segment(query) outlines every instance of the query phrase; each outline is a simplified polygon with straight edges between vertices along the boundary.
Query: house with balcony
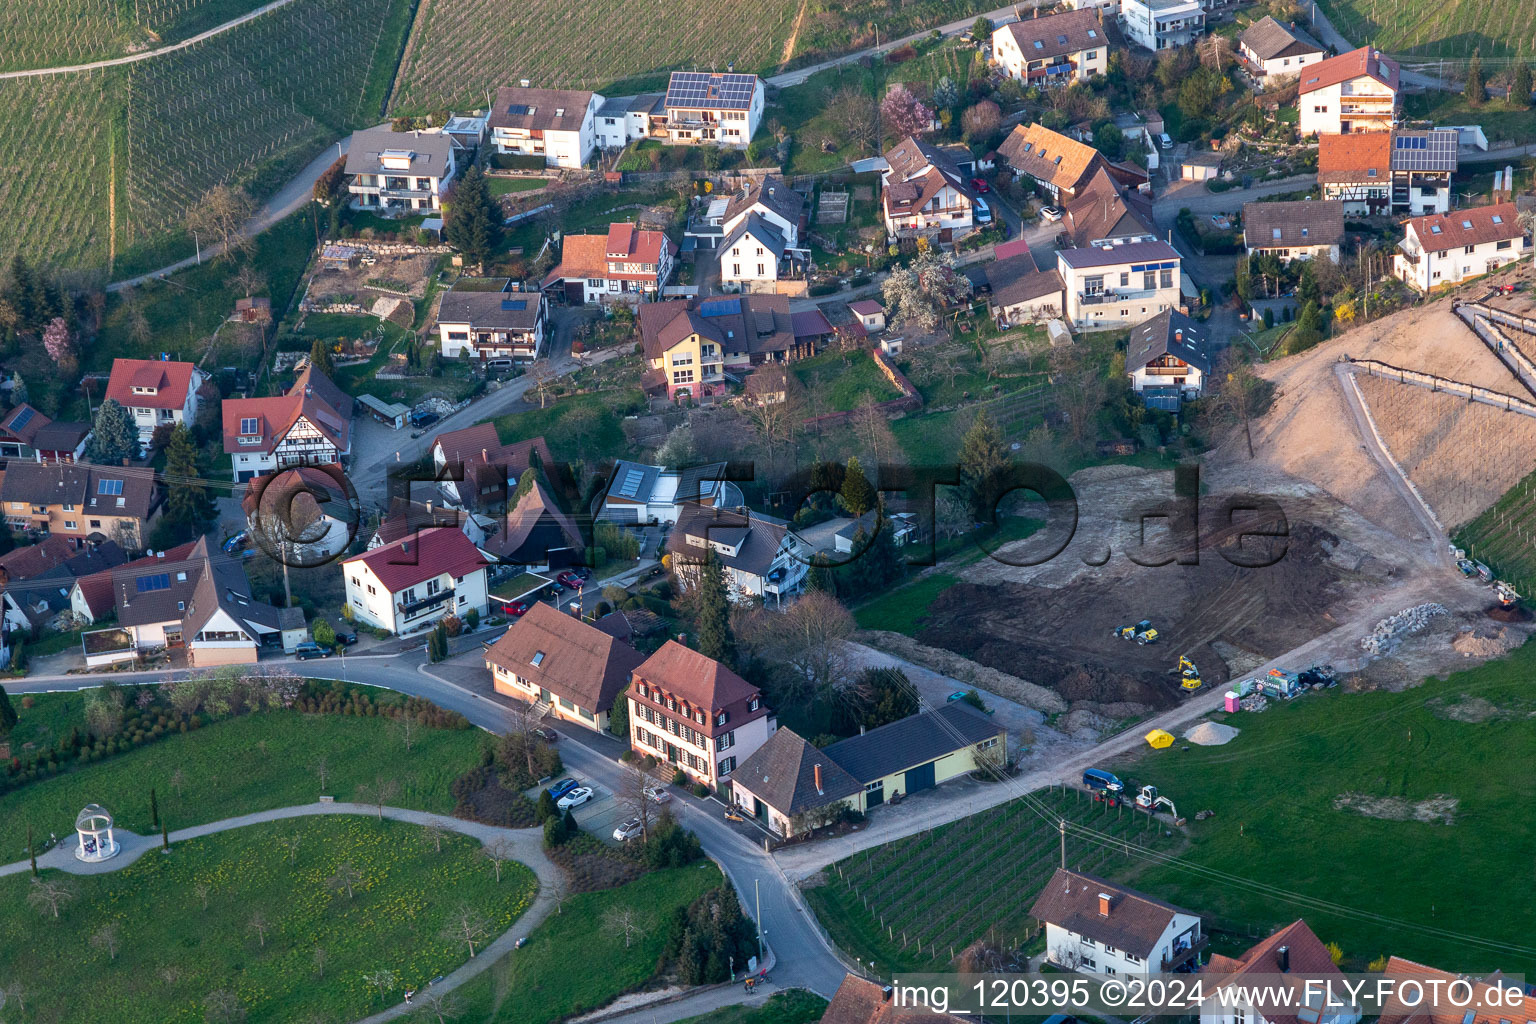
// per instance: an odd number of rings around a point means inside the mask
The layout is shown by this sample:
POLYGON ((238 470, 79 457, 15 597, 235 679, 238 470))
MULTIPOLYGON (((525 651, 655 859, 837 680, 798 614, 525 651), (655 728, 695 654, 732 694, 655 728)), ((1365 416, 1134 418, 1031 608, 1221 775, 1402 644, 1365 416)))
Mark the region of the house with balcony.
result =
POLYGON ((482 615, 487 611, 487 567, 492 561, 459 530, 448 526, 421 530, 343 561, 340 566, 345 581, 346 601, 357 621, 404 636, 432 626, 449 613, 461 617, 473 610, 482 615))
POLYGON ((646 659, 637 650, 601 629, 543 602, 535 602, 484 654, 495 692, 529 703, 556 719, 606 734, 613 707, 630 684, 631 674, 646 659))
POLYGON ((135 466, 101 466, 83 463, 58 464, 12 461, 0 481, 0 498, 7 526, 19 533, 65 537, 77 548, 89 543, 99 544, 111 540, 127 552, 142 550, 151 525, 162 509, 164 494, 151 468, 135 466))
POLYGON ((781 607, 785 598, 797 595, 803 590, 811 551, 786 522, 746 508, 722 509, 691 503, 682 510, 668 538, 668 548, 679 587, 685 591, 696 585, 703 565, 711 548, 722 565, 728 596, 734 602, 760 598, 769 607, 781 607))
POLYGON ((1306 69, 1299 80, 1298 104, 1300 116, 1298 129, 1300 136, 1380 131, 1389 131, 1398 120, 1401 112, 1400 69, 1398 64, 1374 48, 1368 46, 1322 61, 1306 69))
POLYGON ((1065 308, 1064 287, 1059 271, 1055 267, 1041 271, 1025 239, 1015 239, 995 246, 995 261, 981 265, 980 272, 987 286, 990 312, 1000 329, 1060 316, 1065 308))
POLYGON ((116 401, 128 411, 138 428, 140 443, 147 444, 158 426, 190 425, 196 420, 200 391, 210 376, 191 362, 185 362, 114 358, 105 396, 116 401))
POLYGON ((1028 84, 1073 84, 1106 72, 1108 64, 1108 42, 1101 19, 1101 12, 1092 7, 1018 20, 997 28, 992 37, 993 59, 1010 77, 1028 84))
POLYGON ((1451 180, 1459 165, 1458 131, 1452 127, 1421 130, 1397 129, 1385 132, 1358 132, 1347 135, 1325 134, 1319 136, 1318 178, 1324 199, 1340 200, 1347 215, 1405 214, 1419 216, 1450 211, 1451 180))
POLYGON ((1209 944, 1199 915, 1096 876, 1059 868, 1040 892, 1029 914, 1045 925, 1047 961, 1066 970, 1100 974, 1151 975, 1171 973, 1196 961, 1197 954, 1209 944))
POLYGON ((1057 268, 1065 291, 1067 317, 1075 327, 1089 329, 1115 328, 1136 325, 1166 310, 1177 308, 1181 301, 1181 259, 1177 250, 1164 240, 1061 250, 1057 254, 1057 268))
POLYGON ((769 362, 785 362, 807 350, 796 337, 787 295, 752 294, 643 304, 638 312, 644 354, 649 364, 641 383, 647 394, 675 399, 713 398, 724 393, 732 383, 738 382, 754 367, 769 362))
POLYGON ((554 466, 554 457, 542 436, 506 443, 502 442, 494 424, 486 422, 437 435, 430 448, 435 478, 442 495, 449 503, 472 512, 503 504, 521 476, 535 461, 546 467, 554 466))
POLYGON ((546 293, 558 287, 569 304, 621 301, 633 304, 657 297, 673 271, 678 250, 676 244, 660 231, 638 229, 633 223, 612 223, 606 235, 566 235, 561 244, 561 262, 542 281, 546 293))
POLYGON ((387 128, 373 128, 353 132, 345 166, 352 208, 387 214, 442 211, 442 195, 458 171, 456 148, 452 136, 439 132, 394 132, 387 128))
POLYGON ((927 237, 941 244, 949 244, 973 230, 976 199, 973 187, 949 154, 930 144, 908 137, 883 155, 888 166, 882 173, 881 201, 884 222, 888 239, 927 237))
POLYGON ((591 158, 596 142, 596 113, 604 103, 603 97, 590 91, 530 88, 525 79, 519 87, 499 87, 488 123, 492 145, 496 154, 541 157, 546 166, 576 169, 584 167, 591 158))
POLYGON ((723 462, 680 468, 671 468, 619 460, 615 463, 599 515, 602 520, 625 524, 648 523, 675 523, 683 509, 693 505, 709 507, 733 507, 743 503, 739 488, 725 479, 727 464, 723 462))
POLYGON ((1055 202, 1068 203, 1083 194, 1099 171, 1103 171, 1112 182, 1135 189, 1149 180, 1144 169, 1111 163, 1093 147, 1035 123, 1017 125, 998 148, 998 156, 1016 175, 1029 181, 1038 192, 1055 202))
POLYGON ((1238 38, 1238 56, 1244 68, 1252 75, 1268 84, 1286 77, 1300 74, 1302 69, 1322 62, 1327 54, 1326 49, 1293 25, 1284 25, 1269 14, 1249 26, 1238 38))
POLYGON ((1344 204, 1334 200, 1305 200, 1301 201, 1244 203, 1243 222, 1247 255, 1275 255, 1285 264, 1293 260, 1327 259, 1336 264, 1340 261, 1340 248, 1345 236, 1344 204))
POLYGON ((1405 225, 1405 235, 1394 258, 1393 274, 1423 294, 1489 273, 1507 264, 1529 256, 1532 248, 1532 238, 1521 226, 1517 204, 1509 202, 1410 219, 1405 225))
POLYGON ((690 778, 714 789, 726 784, 739 763, 752 756, 777 730, 776 719, 764 702, 761 692, 725 666, 671 639, 632 671, 630 685, 624 695, 629 702, 630 746, 639 756, 651 756, 686 773, 690 778))
POLYGON ((456 287, 442 296, 436 320, 441 355, 446 358, 468 357, 487 369, 510 368, 514 364, 529 363, 542 355, 549 317, 547 298, 542 291, 480 290, 462 290, 456 287))
POLYGON ((290 652, 308 633, 301 607, 278 608, 254 598, 243 564, 210 548, 206 537, 198 540, 182 560, 160 556, 136 560, 111 571, 112 593, 117 623, 133 637, 125 656, 157 648, 185 650, 188 664, 195 667, 256 663, 261 645, 272 644, 290 652))
POLYGON ((283 396, 262 398, 226 399, 221 407, 224 452, 231 457, 234 481, 241 484, 268 472, 295 467, 339 465, 350 453, 353 400, 325 375, 310 365, 305 368, 283 396))
POLYGON ((758 75, 728 72, 673 71, 662 104, 665 115, 664 121, 653 121, 652 135, 663 137, 669 144, 697 144, 739 147, 748 146, 761 121, 765 102, 765 85, 758 75))
POLYGON ((26 630, 29 636, 37 636, 56 617, 71 610, 71 594, 78 580, 99 573, 108 573, 128 559, 118 544, 110 541, 78 548, 61 536, 49 536, 34 544, 15 548, 0 557, 0 619, 6 632, 18 629, 26 630))
POLYGON ((1192 44, 1205 34, 1205 13, 1200 0, 1123 0, 1121 7, 1121 23, 1125 36, 1130 42, 1154 51, 1192 44))
MULTIPOLYGON (((1303 920, 1296 920, 1235 958, 1213 953, 1201 973, 1206 1001, 1199 1010, 1199 1024, 1358 1024, 1362 1017, 1361 1009, 1342 999, 1344 976, 1327 949, 1303 920)), ((1464 1023, 1476 1019, 1478 1015, 1458 1007, 1455 1017, 1464 1023)))
POLYGON ((1127 341, 1126 368, 1132 389, 1147 407, 1177 413, 1184 402, 1196 400, 1204 396, 1206 383, 1214 367, 1217 350, 1206 326, 1175 310, 1166 310, 1134 328, 1127 341))

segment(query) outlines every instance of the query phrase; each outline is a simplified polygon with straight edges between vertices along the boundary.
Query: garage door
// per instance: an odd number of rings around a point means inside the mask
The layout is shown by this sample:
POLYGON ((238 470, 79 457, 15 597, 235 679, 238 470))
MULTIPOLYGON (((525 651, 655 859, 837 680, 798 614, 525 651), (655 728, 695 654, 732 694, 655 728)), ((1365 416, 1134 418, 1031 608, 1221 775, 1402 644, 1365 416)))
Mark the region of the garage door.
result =
POLYGON ((935 786, 935 765, 933 761, 905 772, 905 785, 907 795, 935 786))
POLYGON ((566 292, 567 302, 578 305, 583 304, 585 300, 584 289, 584 282, 579 280, 566 281, 566 292))

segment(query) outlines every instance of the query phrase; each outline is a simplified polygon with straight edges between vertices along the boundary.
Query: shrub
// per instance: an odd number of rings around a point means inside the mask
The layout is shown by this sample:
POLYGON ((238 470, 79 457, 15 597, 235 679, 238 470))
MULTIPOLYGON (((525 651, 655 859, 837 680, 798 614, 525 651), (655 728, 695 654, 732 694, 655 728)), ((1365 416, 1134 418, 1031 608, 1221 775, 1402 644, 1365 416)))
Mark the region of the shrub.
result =
POLYGON ((711 792, 710 788, 706 785, 702 783, 696 783, 693 788, 693 792, 696 797, 703 798, 708 798, 711 792))
POLYGON ((683 769, 679 768, 675 768, 671 780, 671 785, 686 786, 689 782, 689 777, 683 769))
POLYGON ((563 819, 557 815, 546 820, 544 824, 544 844, 546 848, 554 848, 563 845, 567 837, 564 827, 563 819))

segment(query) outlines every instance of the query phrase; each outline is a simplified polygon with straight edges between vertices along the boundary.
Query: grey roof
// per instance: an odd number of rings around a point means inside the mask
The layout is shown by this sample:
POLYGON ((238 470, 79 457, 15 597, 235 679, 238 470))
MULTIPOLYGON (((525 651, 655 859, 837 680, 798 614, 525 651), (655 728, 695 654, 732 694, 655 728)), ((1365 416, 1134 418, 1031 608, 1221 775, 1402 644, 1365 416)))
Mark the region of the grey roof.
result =
POLYGON ((819 750, 788 728, 780 728, 761 746, 735 769, 731 778, 785 816, 792 816, 807 810, 855 795, 861 791, 863 785, 835 762, 828 752, 832 749, 819 750), (822 785, 819 792, 815 784, 815 768, 821 765, 822 785))
POLYGON ((1245 244, 1249 248, 1281 248, 1339 244, 1345 235, 1343 202, 1335 200, 1302 200, 1283 202, 1249 202, 1244 204, 1243 211, 1245 244))
POLYGON ((1239 43, 1254 53, 1259 60, 1268 60, 1276 57, 1319 52, 1324 52, 1324 48, 1313 40, 1305 32, 1283 25, 1273 17, 1266 15, 1243 32, 1239 39, 1239 43))
POLYGON ((719 491, 726 476, 727 462, 716 462, 683 468, 680 472, 678 487, 674 498, 677 502, 701 500, 714 495, 719 491))
POLYGON ((825 748, 822 753, 831 758, 862 785, 926 763, 1006 732, 982 712, 962 701, 955 701, 938 708, 892 722, 863 734, 840 741, 825 748))
POLYGON ((1117 246, 1094 247, 1060 250, 1057 256, 1069 266, 1078 269, 1116 265, 1141 261, 1180 260, 1179 252, 1167 242, 1160 241, 1140 242, 1117 246))
POLYGON ((31 446, 40 451, 74 451, 92 430, 91 424, 69 421, 54 421, 38 429, 31 446))
POLYGON ((1209 373, 1213 366, 1215 356, 1207 327, 1169 308, 1163 311, 1133 329, 1127 343, 1126 370, 1132 372, 1143 367, 1160 356, 1169 354, 1198 369, 1204 374, 1209 373))
POLYGON ((1426 130, 1393 130, 1392 135, 1392 147, 1390 161, 1391 170, 1455 172, 1458 167, 1459 133, 1453 128, 1438 128, 1426 130))
POLYGON ((773 254, 776 260, 782 260, 787 244, 786 240, 777 228, 754 211, 724 240, 720 247, 722 251, 728 250, 743 238, 749 234, 773 254))
POLYGON ((449 136, 440 133, 394 132, 386 128, 372 128, 353 132, 344 170, 348 174, 402 174, 441 178, 447 175, 454 142, 449 136), (399 151, 411 154, 409 169, 385 168, 380 158, 385 151, 399 151))
POLYGON ((675 559, 691 562, 703 562, 706 547, 688 543, 689 536, 737 548, 737 554, 716 553, 723 565, 751 575, 766 576, 789 528, 787 522, 753 511, 743 512, 684 502, 676 524, 668 537, 668 546, 675 559))
POLYGON ((984 275, 992 290, 991 304, 1001 308, 1064 291, 1064 285, 1058 269, 1040 270, 1032 254, 1025 252, 983 266, 984 275))
POLYGON ((460 291, 456 289, 443 295, 437 318, 439 323, 467 323, 473 328, 531 331, 538 323, 543 300, 540 292, 508 292, 460 291))
POLYGON ((584 123, 587 108, 593 95, 590 91, 510 87, 502 87, 497 90, 495 103, 488 122, 491 128, 512 128, 532 130, 579 131, 584 123))
POLYGON ((756 74, 673 71, 670 76, 665 101, 666 108, 699 109, 749 109, 759 80, 756 74))
POLYGON ((625 116, 629 109, 629 105, 633 97, 614 97, 606 99, 596 112, 596 116, 616 118, 625 116))
POLYGON ((147 519, 158 503, 159 495, 153 471, 145 467, 116 467, 77 463, 67 464, 27 462, 12 460, 0 485, 0 500, 29 502, 42 506, 68 503, 80 506, 87 515, 103 515, 147 519))
POLYGON ((606 495, 611 498, 618 498, 642 503, 648 500, 662 471, 662 467, 643 464, 618 459, 615 464, 606 495))
POLYGON ((1144 959, 1150 957, 1175 914, 1194 916, 1191 912, 1098 877, 1058 868, 1037 897, 1029 915, 1108 946, 1127 951, 1144 959), (1100 914, 1100 894, 1110 897, 1109 915, 1100 914))
POLYGON ((762 180, 748 185, 740 189, 729 198, 723 219, 726 224, 751 207, 759 205, 779 215, 790 224, 798 224, 806 205, 806 197, 789 187, 783 179, 776 175, 766 175, 762 180))
MULTIPOLYGON (((874 508, 857 518, 852 520, 836 532, 835 537, 852 541, 861 531, 867 535, 874 529, 879 512, 874 508)), ((888 525, 899 530, 913 525, 913 516, 909 513, 887 513, 882 527, 888 525)))

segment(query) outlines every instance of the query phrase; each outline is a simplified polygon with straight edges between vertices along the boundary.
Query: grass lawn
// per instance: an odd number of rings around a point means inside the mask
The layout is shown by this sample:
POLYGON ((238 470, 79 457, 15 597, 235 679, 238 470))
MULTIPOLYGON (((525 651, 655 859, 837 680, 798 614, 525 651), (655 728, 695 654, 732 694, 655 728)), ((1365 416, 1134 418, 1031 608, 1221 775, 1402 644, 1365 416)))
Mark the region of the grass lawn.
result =
POLYGON ((65 879, 76 895, 56 920, 38 915, 25 901, 30 879, 25 873, 0 880, 0 896, 8 910, 0 916, 0 973, 26 980, 29 1010, 41 1018, 117 1021, 126 1024, 203 1020, 203 999, 216 988, 235 992, 253 1022, 294 1022, 318 1013, 354 1020, 469 959, 467 946, 442 935, 455 909, 468 904, 484 917, 489 935, 501 934, 528 908, 538 885, 531 869, 505 863, 499 884, 477 841, 457 834, 445 836, 439 853, 416 825, 355 817, 275 822, 174 844, 168 856, 155 849, 119 872, 81 878, 47 871, 46 878, 65 879), (346 862, 361 876, 353 897, 326 884, 346 862), (90 940, 104 928, 115 928, 120 945, 114 957, 90 940), (381 968, 395 974, 382 995, 363 979, 381 968), (264 938, 250 924, 258 913, 267 921, 264 938), (299 841, 292 859, 279 842, 299 841), (324 949, 323 975, 317 967, 316 949, 324 949), (204 907, 198 888, 212 888, 204 907))
POLYGON ((820 1019, 828 1004, 827 1000, 807 990, 794 989, 774 994, 761 1004, 739 1004, 685 1020, 680 1024, 812 1024, 820 1019))
POLYGON ((813 400, 819 388, 823 392, 824 412, 850 411, 859 407, 867 397, 878 403, 900 397, 900 393, 887 379, 866 349, 846 353, 831 351, 790 364, 790 369, 809 391, 813 400))
MULTIPOLYGON (((1429 120, 1438 124, 1480 124, 1492 146, 1504 141, 1522 143, 1536 139, 1536 108, 1526 109, 1511 107, 1501 99, 1494 99, 1475 107, 1467 103, 1461 93, 1432 91, 1419 94, 1404 95, 1404 117, 1416 120, 1429 120)), ((1489 54, 1485 47, 1484 56, 1489 54)))
MULTIPOLYGON (((618 450, 623 444, 622 417, 644 404, 640 391, 619 391, 579 395, 553 400, 545 407, 497 417, 493 422, 504 444, 543 435, 557 459, 583 460, 590 455, 618 450)), ((530 401, 538 400, 530 394, 530 401)))
MULTIPOLYGON (((0 862, 24 857, 26 829, 30 824, 41 842, 51 833, 63 836, 72 829, 75 815, 86 803, 97 802, 113 813, 120 827, 150 835, 149 790, 155 787, 161 814, 173 829, 266 809, 312 802, 322 793, 352 800, 357 786, 380 777, 399 780, 401 791, 392 804, 446 813, 455 807, 449 788, 454 778, 474 765, 482 743, 480 730, 417 730, 410 752, 386 719, 279 711, 230 718, 37 781, 0 796, 0 835, 5 843, 0 862), (322 788, 314 767, 323 758, 328 766, 329 778, 322 788)), ((83 696, 74 694, 36 694, 34 708, 19 707, 18 742, 50 743, 76 725, 84 729, 83 696)), ((378 699, 394 697, 380 690, 378 699)))
MULTIPOLYGON (((898 972, 949 970, 954 955, 975 939, 982 938, 1005 949, 1026 944, 1034 924, 1027 915, 1036 894, 1060 861, 1056 819, 1064 817, 1111 834, 1134 850, 1146 846, 1167 849, 1174 842, 1148 826, 1149 818, 1120 807, 1114 810, 1068 792, 1043 791, 1032 795, 1049 813, 1038 812, 1019 799, 938 828, 854 855, 826 869, 827 884, 805 889, 808 902, 834 940, 846 952, 875 963, 878 975, 887 978, 898 972)), ((1068 838, 1068 865, 1098 875, 1125 862, 1122 850, 1068 838)))
POLYGON ((673 913, 724 880, 712 861, 688 867, 655 871, 618 888, 572 895, 559 913, 551 915, 532 933, 525 947, 507 956, 460 990, 466 1008, 456 1019, 466 1024, 547 1022, 561 1020, 605 1005, 621 994, 641 986, 654 975, 673 913), (614 906, 635 910, 644 930, 626 944, 623 936, 604 926, 604 915, 614 906))
POLYGON ((1528 771, 1510 769, 1509 752, 1536 748, 1536 703, 1529 684, 1536 667, 1536 645, 1528 643, 1507 658, 1402 692, 1313 694, 1263 712, 1217 716, 1243 731, 1230 745, 1150 752, 1133 765, 1138 778, 1158 784, 1192 820, 1194 810, 1214 809, 1216 817, 1190 827, 1191 843, 1181 859, 1219 873, 1219 883, 1174 867, 1148 867, 1136 883, 1148 893, 1213 915, 1218 927, 1252 928, 1260 934, 1303 915, 1323 941, 1336 941, 1357 965, 1386 952, 1453 971, 1530 973, 1536 966, 1526 908, 1503 897, 1509 879, 1528 876, 1536 829, 1527 810, 1536 799, 1536 778, 1528 771), (1249 880, 1357 911, 1383 915, 1388 921, 1362 920, 1247 890, 1249 880), (1449 823, 1439 813, 1426 820, 1390 820, 1431 798, 1448 800, 1449 823), (1421 928, 1474 935, 1426 934, 1421 928))
POLYGON ((492 176, 486 179, 491 196, 499 196, 536 190, 548 184, 548 180, 540 178, 492 176))
POLYGON ((943 571, 934 571, 921 576, 864 603, 855 609, 854 616, 860 628, 896 632, 914 636, 921 627, 921 619, 925 617, 928 609, 940 594, 960 581, 957 577, 943 571))

